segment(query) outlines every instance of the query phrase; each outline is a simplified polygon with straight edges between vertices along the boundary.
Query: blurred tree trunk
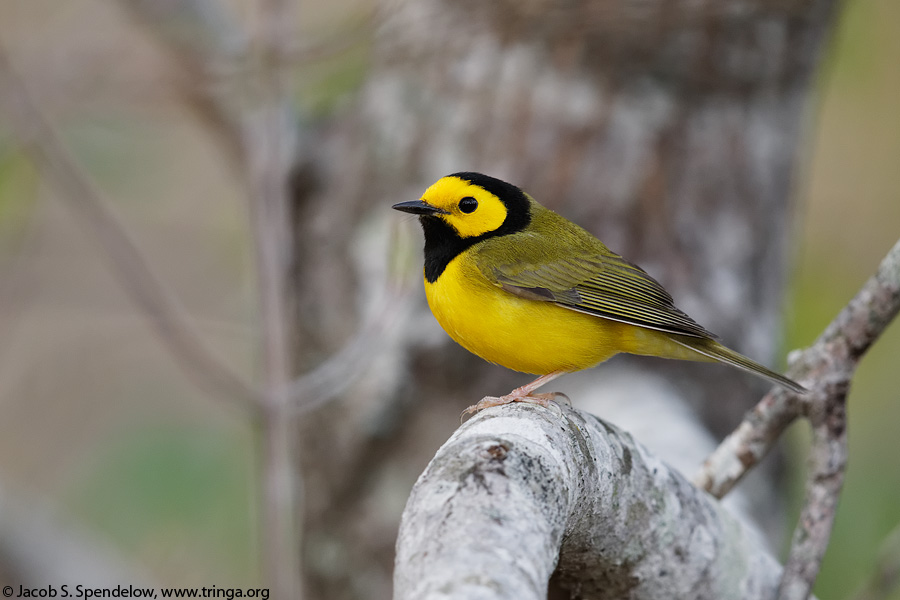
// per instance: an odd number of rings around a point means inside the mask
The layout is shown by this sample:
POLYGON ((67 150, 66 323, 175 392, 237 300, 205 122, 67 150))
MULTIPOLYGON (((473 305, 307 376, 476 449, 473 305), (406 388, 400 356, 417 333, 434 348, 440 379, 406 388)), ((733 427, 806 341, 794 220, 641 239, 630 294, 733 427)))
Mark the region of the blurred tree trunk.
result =
MULTIPOLYGON (((671 291, 678 305, 736 349, 770 365, 776 360, 784 286, 793 234, 791 192, 812 84, 836 10, 834 0, 753 0, 704 3, 620 0, 549 2, 419 0, 385 4, 368 79, 353 107, 305 140, 311 159, 295 170, 295 214, 298 368, 301 373, 325 359, 359 324, 348 320, 373 292, 372 274, 352 251, 363 237, 363 224, 399 218, 389 212, 390 203, 416 198, 431 181, 454 171, 477 170, 517 183, 541 202, 596 234, 613 249, 641 265, 671 291)), ((306 477, 307 579, 310 597, 337 599, 386 597, 389 589, 396 522, 413 479, 454 427, 460 410, 486 394, 503 393, 526 378, 482 362, 440 335, 419 299, 405 326, 388 340, 374 372, 343 398, 303 418, 300 442, 306 477)), ((741 373, 719 367, 643 359, 617 360, 590 373, 603 386, 604 375, 623 365, 668 377, 672 397, 690 401, 717 435, 733 427, 764 386, 741 373)))

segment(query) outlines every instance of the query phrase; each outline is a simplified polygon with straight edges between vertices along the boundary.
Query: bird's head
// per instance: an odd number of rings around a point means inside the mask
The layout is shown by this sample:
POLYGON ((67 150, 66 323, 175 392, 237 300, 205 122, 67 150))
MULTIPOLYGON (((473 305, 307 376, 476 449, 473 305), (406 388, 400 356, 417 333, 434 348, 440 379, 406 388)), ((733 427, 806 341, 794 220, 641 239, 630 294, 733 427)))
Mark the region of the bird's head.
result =
POLYGON ((430 225, 448 226, 456 237, 467 240, 517 231, 525 227, 530 219, 530 203, 526 195, 516 186, 479 173, 469 172, 460 172, 442 178, 428 188, 419 200, 399 203, 392 207, 397 210, 419 215, 427 235, 430 225))

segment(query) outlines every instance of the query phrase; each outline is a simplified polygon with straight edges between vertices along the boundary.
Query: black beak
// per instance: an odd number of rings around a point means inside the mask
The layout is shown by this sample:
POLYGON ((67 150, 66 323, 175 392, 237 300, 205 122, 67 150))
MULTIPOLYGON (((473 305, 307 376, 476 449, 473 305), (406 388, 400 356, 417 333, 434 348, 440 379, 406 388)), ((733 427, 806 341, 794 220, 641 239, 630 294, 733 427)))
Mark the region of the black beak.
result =
POLYGON ((392 208, 400 211, 418 215, 450 214, 449 212, 443 209, 437 208, 421 200, 414 201, 403 202, 393 205, 392 208))

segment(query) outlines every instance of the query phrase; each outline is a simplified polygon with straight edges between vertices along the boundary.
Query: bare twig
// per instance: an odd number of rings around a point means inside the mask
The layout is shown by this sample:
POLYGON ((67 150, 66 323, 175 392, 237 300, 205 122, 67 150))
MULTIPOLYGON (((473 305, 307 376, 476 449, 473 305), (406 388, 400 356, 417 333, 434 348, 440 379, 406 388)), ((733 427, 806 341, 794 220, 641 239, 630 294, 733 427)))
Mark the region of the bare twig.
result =
POLYGON ((302 478, 294 459, 294 422, 291 418, 289 388, 292 370, 288 334, 292 329, 289 317, 289 294, 287 273, 291 262, 289 179, 297 156, 297 131, 290 104, 283 54, 293 29, 294 17, 286 0, 259 0, 257 13, 259 20, 255 41, 260 81, 260 100, 258 106, 249 112, 244 122, 244 152, 249 172, 250 210, 255 244, 263 341, 262 356, 267 400, 262 418, 263 436, 262 470, 263 474, 263 519, 262 566, 275 598, 302 598, 300 550, 302 542, 297 516, 302 514, 301 501, 302 478))
MULTIPOLYGON (((188 106, 218 134, 228 140, 232 156, 246 160, 249 148, 266 142, 254 133, 261 127, 260 119, 251 115, 242 125, 234 96, 223 91, 235 85, 216 81, 225 74, 237 80, 248 65, 249 38, 227 12, 224 5, 216 0, 118 0, 120 5, 140 20, 178 58, 176 62, 188 70, 189 75, 179 88, 188 106)), ((290 402, 300 411, 311 410, 345 391, 362 371, 372 345, 387 325, 387 320, 379 316, 366 326, 339 352, 326 360, 316 369, 299 377, 289 385, 290 402)), ((358 23, 353 29, 335 38, 300 46, 291 35, 278 34, 277 48, 265 41, 271 55, 265 70, 275 66, 319 60, 343 51, 359 41, 363 28, 371 29, 383 13, 375 6, 359 16, 358 23)), ((273 27, 284 27, 275 21, 267 23, 268 16, 261 14, 259 38, 272 36, 273 27)), ((281 131, 276 135, 293 137, 288 113, 277 127, 281 131)), ((245 79, 253 79, 253 74, 243 73, 245 79)))
POLYGON ((767 394, 745 417, 735 430, 725 438, 719 446, 706 460, 701 469, 694 477, 693 483, 718 498, 724 497, 768 452, 783 432, 802 412, 797 396, 777 387, 767 394))
MULTIPOLYGON (((356 334, 342 348, 312 370, 294 380, 289 388, 290 400, 295 414, 307 412, 315 409, 332 399, 341 396, 366 374, 368 367, 385 348, 390 346, 389 342, 398 331, 399 320, 405 311, 397 309, 409 301, 413 288, 408 269, 402 269, 393 274, 388 264, 380 264, 373 268, 368 269, 366 273, 374 275, 372 286, 377 288, 367 293, 366 297, 373 298, 366 318, 356 334)), ((396 253, 396 236, 391 236, 383 258, 387 261, 396 253)))
POLYGON ((377 316, 368 323, 364 324, 357 334, 342 348, 313 370, 294 380, 289 387, 290 401, 296 414, 313 410, 332 399, 346 392, 364 373, 366 367, 382 343, 381 337, 392 327, 399 313, 394 306, 390 305, 379 311, 377 316))
POLYGON ((809 394, 800 397, 778 389, 767 395, 707 460, 693 481, 717 497, 723 496, 767 453, 783 430, 798 417, 805 416, 811 423, 813 434, 805 502, 794 536, 779 594, 780 599, 807 598, 820 566, 830 536, 847 460, 846 437, 846 398, 857 363, 900 310, 900 241, 889 252, 874 275, 840 313, 811 347, 792 356, 790 373, 810 387, 809 394))
POLYGON ((810 452, 809 469, 804 502, 793 536, 791 547, 777 597, 780 600, 805 600, 810 594, 828 546, 844 478, 847 460, 846 419, 846 397, 849 383, 839 381, 812 414, 808 415, 812 426, 813 438, 810 452))
POLYGON ((218 0, 117 0, 123 8, 151 30, 176 58, 170 63, 183 75, 175 80, 176 88, 188 107, 208 128, 213 134, 223 141, 229 157, 238 165, 243 165, 244 158, 239 113, 241 94, 236 90, 240 76, 248 67, 249 41, 246 33, 228 12, 225 3, 218 0))
POLYGON ((794 395, 779 388, 766 395, 737 428, 706 461, 694 478, 694 483, 720 499, 756 464, 764 457, 783 430, 798 417, 811 412, 813 406, 825 404, 825 398, 837 388, 840 381, 848 382, 855 368, 856 363, 887 326, 900 309, 900 242, 898 242, 882 261, 876 273, 826 329, 816 342, 806 350, 792 353, 790 374, 807 384, 811 392, 803 396, 794 395))
POLYGON ((184 371, 201 385, 217 394, 239 401, 243 409, 256 410, 263 399, 257 390, 207 348, 175 296, 153 272, 147 261, 120 221, 110 209, 99 192, 79 168, 53 130, 33 103, 22 82, 12 69, 4 49, 0 46, 0 89, 3 93, 2 108, 8 116, 8 124, 35 160, 56 183, 60 191, 60 195, 101 246, 123 288, 146 316, 161 340, 173 354, 184 371))

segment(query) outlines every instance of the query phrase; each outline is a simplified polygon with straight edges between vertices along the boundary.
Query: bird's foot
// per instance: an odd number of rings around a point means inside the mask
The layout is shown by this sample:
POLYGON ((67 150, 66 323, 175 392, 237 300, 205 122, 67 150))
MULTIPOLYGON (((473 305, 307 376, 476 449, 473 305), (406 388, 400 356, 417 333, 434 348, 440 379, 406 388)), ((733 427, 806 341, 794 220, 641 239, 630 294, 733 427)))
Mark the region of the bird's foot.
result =
POLYGON ((461 415, 461 422, 467 417, 487 408, 509 404, 515 402, 522 402, 534 404, 551 409, 555 409, 562 415, 557 402, 560 398, 566 405, 572 405, 568 396, 559 392, 554 392, 534 394, 530 392, 529 386, 524 386, 514 390, 509 394, 499 397, 489 396, 485 397, 480 401, 464 410, 461 415))

